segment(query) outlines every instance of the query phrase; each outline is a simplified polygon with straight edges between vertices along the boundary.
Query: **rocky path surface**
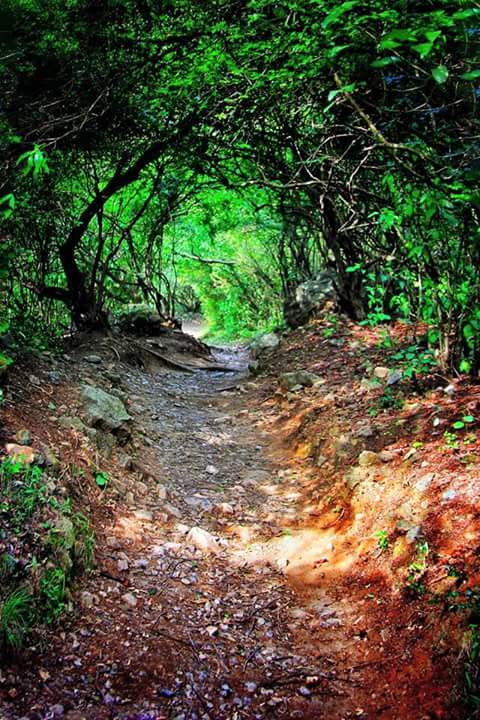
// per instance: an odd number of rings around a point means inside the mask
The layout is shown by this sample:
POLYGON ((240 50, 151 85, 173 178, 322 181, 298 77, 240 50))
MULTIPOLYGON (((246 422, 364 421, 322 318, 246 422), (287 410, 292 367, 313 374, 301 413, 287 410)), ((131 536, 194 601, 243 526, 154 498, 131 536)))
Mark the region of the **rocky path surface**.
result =
MULTIPOLYGON (((137 429, 135 468, 142 471, 134 492, 127 492, 127 505, 119 504, 99 534, 98 571, 83 584, 81 610, 65 621, 61 633, 51 638, 51 646, 33 648, 22 676, 23 688, 7 718, 41 718, 66 717, 70 720, 117 718, 159 719, 299 717, 318 717, 324 697, 345 693, 331 660, 296 636, 298 623, 309 615, 296 591, 287 584, 283 572, 286 560, 248 554, 252 547, 289 534, 284 525, 296 505, 282 487, 292 482, 274 438, 258 428, 244 399, 252 389, 244 377, 245 357, 220 354, 218 359, 237 369, 230 373, 184 373, 166 369, 153 374, 134 369, 121 376, 121 390, 129 395, 137 429)), ((335 615, 329 607, 317 602, 315 613, 319 622, 335 615)))
POLYGON ((380 572, 361 576, 362 561, 353 573, 354 544, 341 533, 352 527, 353 515, 345 510, 318 517, 308 498, 318 492, 319 470, 298 458, 278 436, 278 428, 259 399, 259 386, 245 372, 247 358, 240 353, 219 352, 216 361, 232 371, 188 373, 162 367, 153 372, 118 363, 114 373, 103 365, 86 368, 96 385, 104 375, 127 404, 135 428, 130 446, 113 454, 112 486, 116 468, 122 466, 128 481, 116 477, 117 498, 104 491, 104 512, 96 513, 97 567, 79 589, 80 602, 46 641, 27 651, 19 664, 0 677, 2 687, 11 687, 9 704, 0 710, 0 720, 45 720, 53 718, 72 720, 253 720, 267 718, 368 719, 453 718, 453 714, 425 714, 423 708, 444 706, 443 685, 432 683, 430 656, 414 644, 426 621, 422 610, 392 594, 380 572))

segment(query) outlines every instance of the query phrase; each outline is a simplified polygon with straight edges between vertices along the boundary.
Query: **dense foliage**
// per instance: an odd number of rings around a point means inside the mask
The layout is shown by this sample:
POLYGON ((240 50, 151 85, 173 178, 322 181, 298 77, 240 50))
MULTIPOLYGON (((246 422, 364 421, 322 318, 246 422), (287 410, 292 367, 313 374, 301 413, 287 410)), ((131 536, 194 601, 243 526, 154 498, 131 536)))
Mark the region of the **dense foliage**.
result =
POLYGON ((63 332, 71 319, 79 329, 106 325, 110 312, 129 302, 148 301, 165 315, 202 307, 217 332, 234 334, 279 324, 283 307, 299 283, 325 266, 335 271, 343 309, 353 317, 376 324, 397 317, 428 322, 430 342, 443 366, 478 372, 480 315, 479 255, 478 130, 480 4, 471 0, 395 0, 387 4, 378 0, 248 0, 242 4, 232 0, 100 1, 4 0, 1 10, 0 204, 4 219, 1 244, 3 311, 20 340, 63 332))

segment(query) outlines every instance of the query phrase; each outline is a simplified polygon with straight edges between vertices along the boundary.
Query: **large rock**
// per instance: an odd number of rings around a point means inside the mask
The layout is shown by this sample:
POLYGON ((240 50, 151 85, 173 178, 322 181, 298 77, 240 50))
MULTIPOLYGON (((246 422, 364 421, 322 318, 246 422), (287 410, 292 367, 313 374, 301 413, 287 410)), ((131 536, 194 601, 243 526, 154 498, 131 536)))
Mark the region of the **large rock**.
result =
POLYGON ((81 418, 63 415, 58 418, 59 424, 63 427, 67 429, 73 429, 77 431, 82 433, 86 431, 86 427, 84 423, 79 419, 81 418))
MULTIPOLYGON (((148 335, 153 336, 166 333, 168 328, 168 324, 164 317, 160 316, 157 310, 145 304, 140 303, 129 305, 124 308, 117 321, 121 331, 136 335, 148 335)), ((181 325, 180 321, 175 319, 168 323, 174 327, 180 329, 181 325)))
POLYGON ((35 453, 32 447, 28 446, 21 445, 14 443, 7 443, 5 447, 6 452, 11 459, 15 462, 19 462, 25 465, 29 465, 33 463, 35 459, 35 453))
POLYGON ((187 535, 187 542, 202 552, 209 554, 218 554, 220 551, 220 547, 217 543, 213 535, 212 535, 207 531, 202 528, 196 526, 191 529, 187 535))
POLYGON ((289 391, 298 386, 305 387, 311 387, 322 379, 313 373, 303 370, 284 373, 279 377, 280 386, 285 390, 289 391))
POLYGON ((325 305, 329 301, 335 300, 337 296, 335 285, 335 275, 331 272, 326 270, 319 273, 316 277, 301 284, 297 287, 294 297, 285 302, 284 311, 284 316, 286 321, 290 327, 295 328, 306 323, 312 315, 321 310, 325 305))
POLYGON ((262 335, 253 340, 249 347, 253 357, 256 358, 264 352, 270 350, 277 348, 280 344, 280 340, 278 336, 274 333, 268 333, 263 335, 262 335))
POLYGON ((381 460, 378 454, 372 451, 365 450, 360 453, 358 460, 358 465, 363 467, 367 467, 380 464, 381 460))
POLYGON ((122 401, 118 398, 96 387, 88 385, 84 385, 81 389, 81 396, 89 424, 95 427, 99 427, 107 431, 117 431, 124 426, 131 419, 122 401))
POLYGON ((31 435, 28 429, 21 429, 14 435, 15 442, 19 445, 27 446, 31 445, 32 440, 31 435))

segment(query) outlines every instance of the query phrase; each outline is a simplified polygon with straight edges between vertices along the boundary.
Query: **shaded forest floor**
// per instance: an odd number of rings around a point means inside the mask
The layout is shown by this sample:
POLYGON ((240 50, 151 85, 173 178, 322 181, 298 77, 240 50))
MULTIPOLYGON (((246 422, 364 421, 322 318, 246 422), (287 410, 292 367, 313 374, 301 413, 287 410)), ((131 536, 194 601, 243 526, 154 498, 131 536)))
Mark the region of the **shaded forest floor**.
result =
MULTIPOLYGON (((74 501, 91 514, 97 539, 97 568, 79 582, 69 610, 55 627, 39 631, 34 644, 0 669, 0 716, 9 720, 65 717, 69 720, 143 719, 366 718, 467 718, 460 700, 468 611, 455 612, 476 585, 479 543, 478 463, 475 426, 480 400, 477 387, 432 376, 421 386, 400 380, 388 387, 378 367, 393 367, 378 332, 340 322, 319 321, 284 338, 280 346, 263 356, 260 376, 248 377, 245 351, 217 351, 214 362, 233 371, 181 371, 150 358, 140 365, 136 353, 117 338, 85 342, 64 356, 25 361, 12 378, 3 417, 4 441, 23 428, 30 430, 33 448, 47 442, 75 476, 74 501), (81 416, 80 383, 86 383, 121 396, 132 418, 130 438, 104 450, 96 449, 83 429, 67 428, 58 417, 81 416), (283 372, 302 369, 318 376, 314 386, 282 391, 277 380, 283 372), (474 421, 466 430, 452 431, 452 424, 467 413, 474 421), (105 489, 97 486, 93 475, 98 467, 109 475, 105 489), (98 357, 93 365, 84 359, 94 352, 98 357), (446 442, 445 430, 456 437, 446 442)), ((396 349, 412 344, 404 326, 392 329, 396 349)))

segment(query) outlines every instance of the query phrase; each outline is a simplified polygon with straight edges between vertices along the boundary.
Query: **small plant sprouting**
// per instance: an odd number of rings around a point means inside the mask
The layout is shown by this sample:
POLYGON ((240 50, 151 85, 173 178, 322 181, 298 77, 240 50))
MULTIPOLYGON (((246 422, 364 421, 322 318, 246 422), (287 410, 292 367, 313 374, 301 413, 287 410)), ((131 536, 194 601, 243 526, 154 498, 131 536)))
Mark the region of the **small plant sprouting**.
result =
POLYGON ((426 593, 426 587, 421 581, 422 578, 426 571, 427 563, 427 557, 429 553, 429 547, 427 542, 417 543, 416 550, 416 559, 408 566, 407 586, 410 590, 421 596, 426 593))
POLYGON ((447 447, 453 450, 458 450, 459 446, 459 441, 455 432, 445 431, 444 435, 443 436, 447 447))
POLYGON ((433 351, 429 349, 425 349, 416 344, 403 349, 392 355, 392 360, 398 361, 402 368, 405 377, 410 378, 418 375, 427 374, 438 364, 433 351))
POLYGON ((325 338, 329 338, 335 335, 338 329, 339 323, 339 319, 336 315, 332 314, 325 318, 330 325, 323 329, 322 333, 325 338))
POLYGON ((48 570, 41 579, 40 586, 41 593, 43 597, 45 605, 45 618, 47 622, 53 622, 62 612, 65 606, 66 582, 66 578, 65 571, 59 567, 55 567, 48 570))
POLYGON ((75 543, 74 547, 75 557, 75 562, 83 567, 87 571, 93 569, 95 563, 94 559, 95 537, 94 533, 86 516, 79 512, 72 517, 75 534, 75 543))
POLYGON ((454 430, 459 430, 464 428, 466 424, 470 424, 475 422, 475 418, 471 415, 464 415, 461 420, 454 422, 452 426, 454 430))
POLYGON ((380 409, 400 409, 404 406, 404 401, 402 397, 395 394, 395 393, 392 389, 387 387, 379 397, 377 402, 380 409))
POLYGON ((390 544, 389 539, 388 532, 385 530, 379 530, 374 534, 377 539, 378 546, 382 552, 388 550, 390 544))
POLYGON ((94 476, 95 478, 96 484, 101 488, 105 488, 109 480, 109 474, 103 471, 97 471, 94 476))

